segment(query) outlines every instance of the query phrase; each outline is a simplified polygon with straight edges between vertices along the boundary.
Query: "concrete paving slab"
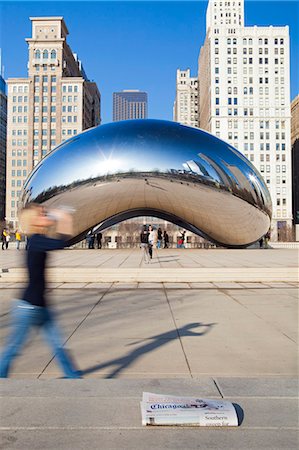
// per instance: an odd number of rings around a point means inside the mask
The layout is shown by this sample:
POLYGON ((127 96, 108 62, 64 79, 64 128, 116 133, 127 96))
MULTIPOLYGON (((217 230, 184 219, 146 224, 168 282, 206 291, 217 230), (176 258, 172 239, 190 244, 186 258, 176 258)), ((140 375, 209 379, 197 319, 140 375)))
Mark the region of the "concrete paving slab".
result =
POLYGON ((176 283, 164 282, 163 284, 166 290, 167 289, 190 289, 190 285, 191 284, 182 282, 180 283, 176 283))
POLYGON ((134 379, 122 379, 121 381, 116 379, 87 379, 81 380, 63 379, 59 380, 55 379, 49 380, 14 380, 2 379, 0 383, 0 395, 4 398, 21 397, 26 398, 43 397, 41 398, 52 397, 55 391, 55 396, 61 398, 72 397, 76 391, 79 397, 89 397, 118 399, 120 397, 124 397, 128 398, 132 397, 141 399, 143 391, 182 396, 192 396, 211 397, 216 398, 220 397, 219 391, 213 379, 208 377, 202 377, 198 379, 175 378, 167 379, 160 378, 134 379))
POLYGON ((112 285, 112 283, 88 283, 85 287, 85 288, 92 289, 109 289, 112 285))
POLYGON ((77 283, 64 283, 60 285, 60 289, 77 289, 84 288, 86 285, 86 283, 79 282, 77 283))
POLYGON ((150 283, 145 282, 141 282, 139 283, 138 284, 138 288, 141 289, 163 289, 163 284, 162 282, 150 283))
POLYGON ((240 284, 243 288, 250 289, 264 289, 269 287, 267 283, 249 282, 245 283, 241 282, 240 284))
POLYGON ((122 282, 114 282, 111 289, 113 290, 116 289, 125 289, 123 290, 130 289, 136 289, 138 287, 138 283, 136 282, 120 283, 122 282))
MULTIPOLYGON (((128 397, 123 395, 112 402, 110 397, 83 397, 78 394, 62 398, 56 396, 50 397, 29 397, 1 398, 2 405, 0 415, 1 427, 19 427, 22 422, 22 427, 30 427, 34 422, 34 427, 70 427, 74 428, 83 427, 102 427, 117 428, 140 427, 141 421, 140 402, 142 397, 128 397)), ((244 410, 244 416, 242 424, 245 427, 255 427, 259 426, 277 428, 281 427, 296 428, 298 424, 296 413, 298 410, 297 399, 246 398, 235 402, 244 410)))
POLYGON ((189 283, 190 287, 196 289, 215 289, 215 285, 212 283, 206 283, 204 282, 200 283, 193 282, 189 283))
MULTIPOLYGON (((75 357, 79 367, 83 372, 84 377, 116 378, 125 377, 129 374, 136 378, 140 377, 144 378, 187 377, 191 377, 187 363, 183 353, 178 339, 160 340, 142 340, 142 344, 132 339, 121 339, 110 337, 103 338, 85 338, 84 342, 79 338, 75 339, 71 338, 71 348, 76 348, 75 357)), ((45 375, 57 376, 57 366, 52 363, 46 368, 45 375)))
POLYGON ((238 289, 242 288, 242 285, 238 283, 234 282, 230 283, 224 282, 213 282, 214 286, 219 289, 238 289))
POLYGON ((190 450, 207 449, 242 450, 298 450, 298 432, 291 429, 268 429, 264 428, 254 429, 247 429, 241 428, 232 430, 222 429, 211 429, 160 427, 148 427, 143 429, 132 427, 128 429, 115 429, 98 427, 83 429, 61 428, 39 429, 32 428, 27 430, 17 429, 0 430, 3 443, 8 448, 14 450, 24 449, 37 450, 43 449, 60 450, 99 450, 99 445, 106 450, 126 449, 135 450, 142 450, 155 448, 157 450, 179 450, 183 449, 190 450))
POLYGON ((226 377, 224 378, 218 377, 215 381, 220 391, 224 398, 247 397, 271 397, 276 398, 280 397, 287 398, 298 398, 299 386, 299 382, 298 378, 274 377, 276 378, 236 378, 226 377))

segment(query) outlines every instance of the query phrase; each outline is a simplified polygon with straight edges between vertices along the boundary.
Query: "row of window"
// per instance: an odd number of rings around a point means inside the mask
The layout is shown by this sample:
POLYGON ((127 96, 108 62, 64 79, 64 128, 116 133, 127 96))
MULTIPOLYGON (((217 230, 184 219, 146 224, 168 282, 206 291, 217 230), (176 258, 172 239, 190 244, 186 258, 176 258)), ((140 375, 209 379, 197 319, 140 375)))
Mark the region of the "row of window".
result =
MULTIPOLYGON (((12 170, 11 172, 11 176, 14 177, 18 177, 27 176, 27 170, 12 170)), ((23 180, 12 180, 12 187, 17 186, 17 187, 21 187, 23 182, 21 181, 23 180)))
POLYGON ((11 153, 13 157, 18 156, 27 156, 27 150, 23 150, 19 149, 17 150, 13 149, 11 153))
POLYGON ((23 86, 25 85, 13 85, 12 88, 12 92, 15 93, 28 93, 28 87, 27 85, 23 86))
POLYGON ((12 135, 15 136, 27 136, 27 129, 13 129, 12 131, 12 135))
MULTIPOLYGON (((42 147, 47 147, 48 145, 48 140, 46 139, 42 139, 41 142, 42 147)), ((38 147, 40 145, 40 141, 38 139, 34 139, 33 142, 34 147, 38 147)), ((50 145, 53 146, 57 145, 56 144, 56 140, 55 139, 51 139, 50 141, 50 145)))
MULTIPOLYGON (((268 45, 269 43, 269 38, 259 38, 258 40, 258 44, 261 45, 268 45)), ((243 38, 244 39, 242 41, 243 45, 253 45, 253 38, 243 38)), ((237 45, 237 38, 227 38, 227 45, 237 45)), ((284 38, 274 38, 274 45, 284 45, 284 38)), ((220 44, 219 43, 219 39, 217 38, 215 38, 214 43, 216 45, 220 44)))
POLYGON ((64 96, 66 95, 62 96, 62 102, 66 102, 70 103, 79 101, 78 100, 78 96, 77 95, 71 96, 64 96))
POLYGON ((72 92, 77 93, 78 91, 78 85, 73 85, 67 84, 69 85, 63 85, 62 88, 62 92, 72 92))
POLYGON ((51 81, 51 83, 56 83, 57 79, 56 76, 51 76, 45 75, 41 76, 37 75, 39 76, 34 76, 34 82, 36 83, 40 83, 42 81, 44 83, 48 83, 48 81, 51 81))
POLYGON ((19 140, 19 139, 17 140, 13 139, 12 142, 12 146, 27 146, 28 142, 27 140, 19 140))
POLYGON ((77 116, 62 116, 62 122, 65 123, 67 122, 70 123, 74 122, 75 124, 77 121, 77 116))
POLYGON ((38 60, 42 58, 42 59, 46 60, 50 58, 50 59, 55 60, 57 56, 57 54, 56 50, 53 49, 49 51, 46 49, 45 49, 42 51, 38 49, 34 51, 34 58, 38 60))
MULTIPOLYGON (((44 136, 46 136, 48 134, 48 130, 46 129, 42 129, 41 131, 41 135, 44 136)), ((38 129, 34 129, 34 136, 38 136, 39 135, 39 131, 38 129)), ((56 129, 51 129, 50 132, 51 135, 56 135, 56 129)))
MULTIPOLYGON (((42 87, 42 91, 43 93, 47 93, 48 91, 48 85, 46 84, 45 83, 42 87)), ((38 94, 40 91, 40 86, 36 85, 34 89, 35 94, 38 94)), ((51 91, 52 93, 56 93, 56 85, 51 85, 51 91)))
POLYGON ((14 96, 13 95, 12 100, 15 104, 15 102, 21 103, 24 102, 24 103, 28 102, 28 96, 14 96))
POLYGON ((15 159, 11 161, 12 163, 13 168, 15 166, 21 167, 19 166, 27 166, 27 159, 21 160, 20 159, 16 160, 15 159))
MULTIPOLYGON (((47 64, 44 64, 40 65, 35 65, 35 68, 36 72, 39 72, 41 67, 42 67, 43 71, 46 72, 48 71, 48 67, 47 64)), ((51 71, 55 71, 56 70, 56 66, 51 64, 49 67, 51 71)))
MULTIPOLYGON (((43 103, 48 103, 48 98, 50 97, 46 96, 42 96, 42 98, 41 99, 43 103)), ((35 103, 39 103, 40 101, 40 97, 38 96, 34 96, 34 101, 35 103)), ((56 102, 56 96, 51 96, 50 98, 51 102, 56 102)))
POLYGON ((72 106, 64 106, 66 105, 62 106, 62 112, 78 112, 78 107, 76 105, 72 106))

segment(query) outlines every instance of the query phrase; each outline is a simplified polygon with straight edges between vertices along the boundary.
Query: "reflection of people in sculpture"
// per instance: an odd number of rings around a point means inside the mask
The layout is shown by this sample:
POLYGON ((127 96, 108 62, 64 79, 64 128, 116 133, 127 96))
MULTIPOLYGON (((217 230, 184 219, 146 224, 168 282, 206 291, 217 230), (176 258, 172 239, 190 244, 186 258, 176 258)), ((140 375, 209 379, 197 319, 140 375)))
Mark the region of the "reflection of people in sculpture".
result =
POLYGON ((148 242, 149 233, 145 224, 140 234, 140 239, 141 247, 143 251, 143 261, 148 264, 150 260, 149 247, 149 240, 148 242))
POLYGON ((62 249, 66 244, 66 237, 73 234, 72 223, 72 217, 68 214, 62 211, 54 211, 47 213, 41 205, 34 204, 30 204, 22 211, 19 219, 24 232, 28 235, 28 243, 26 255, 26 261, 29 279, 29 283, 20 297, 22 299, 16 301, 11 313, 12 327, 6 345, 0 358, 0 377, 7 377, 12 363, 15 358, 23 347, 29 335, 31 328, 36 327, 42 328, 45 335, 53 349, 54 354, 58 360, 66 378, 79 378, 80 374, 74 367, 71 360, 63 346, 63 340, 60 335, 60 331, 54 318, 53 312, 49 308, 45 294, 46 285, 45 278, 45 273, 47 254, 48 250, 62 249), (50 227, 56 226, 56 232, 59 237, 55 239, 47 236, 50 227))

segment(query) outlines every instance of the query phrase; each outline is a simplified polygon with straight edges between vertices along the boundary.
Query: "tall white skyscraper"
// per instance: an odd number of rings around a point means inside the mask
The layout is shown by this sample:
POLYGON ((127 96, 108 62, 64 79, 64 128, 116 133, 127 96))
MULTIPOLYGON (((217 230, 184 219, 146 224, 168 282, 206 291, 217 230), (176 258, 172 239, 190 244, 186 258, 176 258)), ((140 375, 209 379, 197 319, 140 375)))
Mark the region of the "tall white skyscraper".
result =
POLYGON ((184 70, 177 69, 176 82, 176 98, 174 104, 173 115, 174 121, 187 125, 195 127, 199 126, 198 120, 199 102, 198 77, 190 77, 190 69, 184 70))
POLYGON ((232 144, 250 160, 263 176, 270 192, 273 204, 272 239, 284 234, 281 231, 292 224, 292 187, 290 121, 290 76, 289 53, 289 26, 281 27, 248 27, 244 26, 244 0, 233 1, 209 0, 206 19, 206 38, 199 57, 200 117, 200 127, 209 131, 232 144))

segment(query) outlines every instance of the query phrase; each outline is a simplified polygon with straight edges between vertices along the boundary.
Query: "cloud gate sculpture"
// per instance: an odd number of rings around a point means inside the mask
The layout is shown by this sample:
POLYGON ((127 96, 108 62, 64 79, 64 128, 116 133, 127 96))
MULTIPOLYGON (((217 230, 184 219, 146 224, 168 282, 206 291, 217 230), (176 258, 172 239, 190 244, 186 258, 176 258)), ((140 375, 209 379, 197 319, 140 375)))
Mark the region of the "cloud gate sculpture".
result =
POLYGON ((22 204, 33 201, 55 208, 64 205, 74 208, 75 233, 69 244, 78 242, 91 230, 103 230, 123 220, 139 216, 152 216, 167 220, 223 246, 230 247, 244 247, 256 241, 269 230, 271 218, 271 198, 263 179, 251 163, 231 145, 202 130, 189 127, 173 122, 147 119, 124 121, 98 126, 72 138, 57 147, 36 166, 25 183, 22 195, 22 204))

